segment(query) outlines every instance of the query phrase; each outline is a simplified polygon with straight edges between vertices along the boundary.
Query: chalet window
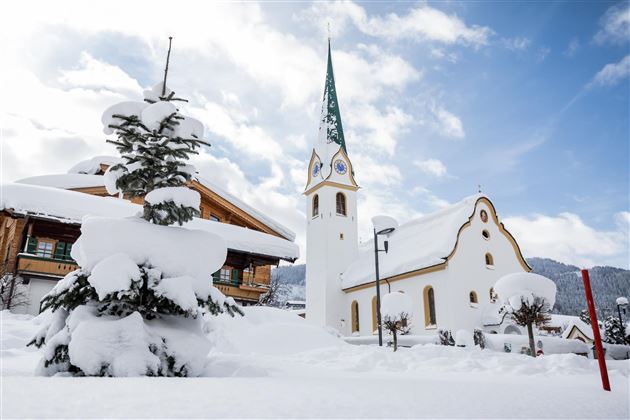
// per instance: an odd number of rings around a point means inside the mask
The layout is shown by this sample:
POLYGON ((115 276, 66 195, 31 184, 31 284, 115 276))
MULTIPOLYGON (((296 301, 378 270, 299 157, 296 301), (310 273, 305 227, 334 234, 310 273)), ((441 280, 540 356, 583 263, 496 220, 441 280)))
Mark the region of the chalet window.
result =
POLYGON ((210 214, 209 216, 209 220, 219 222, 220 220, 221 219, 217 216, 213 214, 210 214))
POLYGON ((485 260, 486 266, 494 266, 494 262, 493 257, 490 253, 486 253, 485 256, 485 260))
POLYGON ((359 326, 359 308, 358 303, 356 300, 352 302, 351 307, 352 330, 353 334, 355 332, 359 332, 360 327, 359 326))
POLYGON ((471 291, 469 294, 469 300, 471 304, 477 304, 478 302, 478 300, 477 295, 475 291, 471 291))
POLYGON ((340 192, 339 191, 336 195, 336 214, 346 216, 346 198, 344 194, 340 192))
POLYGON ((37 246, 35 254, 40 257, 47 258, 52 258, 54 246, 54 242, 50 241, 42 240, 38 240, 37 246))
POLYGON ((72 260, 71 254, 72 244, 73 243, 67 243, 59 241, 56 245, 55 249, 54 256, 55 259, 66 260, 72 260))
POLYGON ((423 297, 424 303, 425 323, 425 327, 434 327, 437 325, 436 320, 435 297, 434 294, 434 289, 430 286, 426 286, 424 290, 423 297))
MULTIPOLYGON (((228 283, 228 285, 231 281, 232 272, 233 271, 228 268, 223 268, 213 274, 213 281, 219 283, 228 283)), ((239 270, 234 270, 237 271, 239 270)))
POLYGON ((319 197, 316 193, 313 198, 312 205, 312 217, 315 217, 319 215, 319 197))

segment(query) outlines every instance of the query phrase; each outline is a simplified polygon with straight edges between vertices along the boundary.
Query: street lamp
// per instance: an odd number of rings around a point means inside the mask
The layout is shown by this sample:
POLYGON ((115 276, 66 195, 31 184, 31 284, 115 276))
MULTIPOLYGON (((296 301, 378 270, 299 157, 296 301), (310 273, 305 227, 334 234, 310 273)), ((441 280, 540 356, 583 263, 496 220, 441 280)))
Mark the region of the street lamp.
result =
POLYGON ((388 252, 388 241, 384 241, 384 249, 378 249, 378 235, 384 235, 389 236, 398 226, 396 220, 388 216, 376 216, 372 218, 374 237, 375 267, 376 304, 378 334, 379 340, 379 346, 382 346, 382 327, 381 316, 380 293, 379 264, 379 257, 378 259, 379 252, 388 252))
POLYGON ((616 300, 616 304, 617 306, 619 319, 621 328, 623 328, 623 324, 621 312, 621 309, 623 306, 624 310, 624 314, 626 310, 625 307, 627 307, 629 303, 627 298, 625 297, 618 297, 616 300))

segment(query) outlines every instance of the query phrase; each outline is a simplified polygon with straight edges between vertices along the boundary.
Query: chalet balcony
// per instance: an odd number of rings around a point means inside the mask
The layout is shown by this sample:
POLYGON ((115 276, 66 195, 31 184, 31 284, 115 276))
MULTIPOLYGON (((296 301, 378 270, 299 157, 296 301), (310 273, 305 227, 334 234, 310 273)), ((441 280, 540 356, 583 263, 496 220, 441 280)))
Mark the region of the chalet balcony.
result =
POLYGON ((38 256, 26 253, 21 253, 16 257, 18 258, 17 271, 21 274, 34 274, 57 277, 63 277, 67 274, 77 269, 78 265, 75 261, 67 259, 58 259, 38 256))

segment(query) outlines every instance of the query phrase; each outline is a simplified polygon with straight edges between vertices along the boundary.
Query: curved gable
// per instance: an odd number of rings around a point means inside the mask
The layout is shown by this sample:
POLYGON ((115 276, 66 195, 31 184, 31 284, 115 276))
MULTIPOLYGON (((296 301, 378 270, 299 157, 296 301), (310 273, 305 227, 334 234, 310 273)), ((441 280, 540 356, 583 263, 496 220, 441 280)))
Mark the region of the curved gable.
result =
POLYGON ((460 243, 460 239, 463 231, 471 226, 473 218, 480 213, 479 207, 479 203, 485 203, 490 211, 488 220, 493 221, 498 230, 508 241, 512 247, 519 263, 526 272, 530 272, 532 269, 527 263, 523 256, 519 246, 515 239, 505 227, 503 223, 499 221, 494 204, 490 200, 489 198, 482 196, 476 200, 472 214, 469 216, 468 221, 461 226, 457 234, 457 239, 455 245, 449 255, 445 258, 447 262, 452 259, 456 252, 460 243))

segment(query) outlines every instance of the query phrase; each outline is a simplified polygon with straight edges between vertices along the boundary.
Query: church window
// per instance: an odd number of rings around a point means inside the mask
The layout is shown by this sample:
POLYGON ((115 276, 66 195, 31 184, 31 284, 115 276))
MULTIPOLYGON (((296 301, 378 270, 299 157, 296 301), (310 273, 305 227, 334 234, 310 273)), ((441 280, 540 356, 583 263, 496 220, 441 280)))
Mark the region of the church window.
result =
POLYGON ((469 300, 471 304, 477 304, 478 302, 478 300, 477 295, 475 291, 471 291, 469 294, 469 300))
POLYGON ((352 302, 351 307, 352 330, 353 334, 355 332, 359 332, 360 327, 359 326, 359 308, 358 303, 356 300, 352 302))
POLYGON ((346 216, 346 198, 344 194, 340 192, 339 191, 336 195, 336 214, 346 216))
POLYGON ((425 286, 423 293, 424 308, 425 320, 425 327, 433 327, 437 326, 436 319, 435 298, 434 289, 430 286, 425 286))
POLYGON ((319 197, 316 193, 313 198, 312 207, 312 217, 314 217, 318 216, 319 212, 319 197))
POLYGON ((487 266, 494 266, 494 262, 493 257, 490 253, 486 253, 485 256, 485 262, 487 266))
POLYGON ((483 230, 482 233, 482 237, 483 235, 484 239, 489 240, 490 236, 489 232, 487 231, 489 230, 483 230))
POLYGON ((488 220, 488 216, 486 210, 481 210, 480 215, 480 219, 481 217, 482 222, 486 223, 488 220))
POLYGON ((377 307, 376 296, 373 296, 372 301, 372 330, 373 332, 377 331, 378 327, 377 316, 377 307))

